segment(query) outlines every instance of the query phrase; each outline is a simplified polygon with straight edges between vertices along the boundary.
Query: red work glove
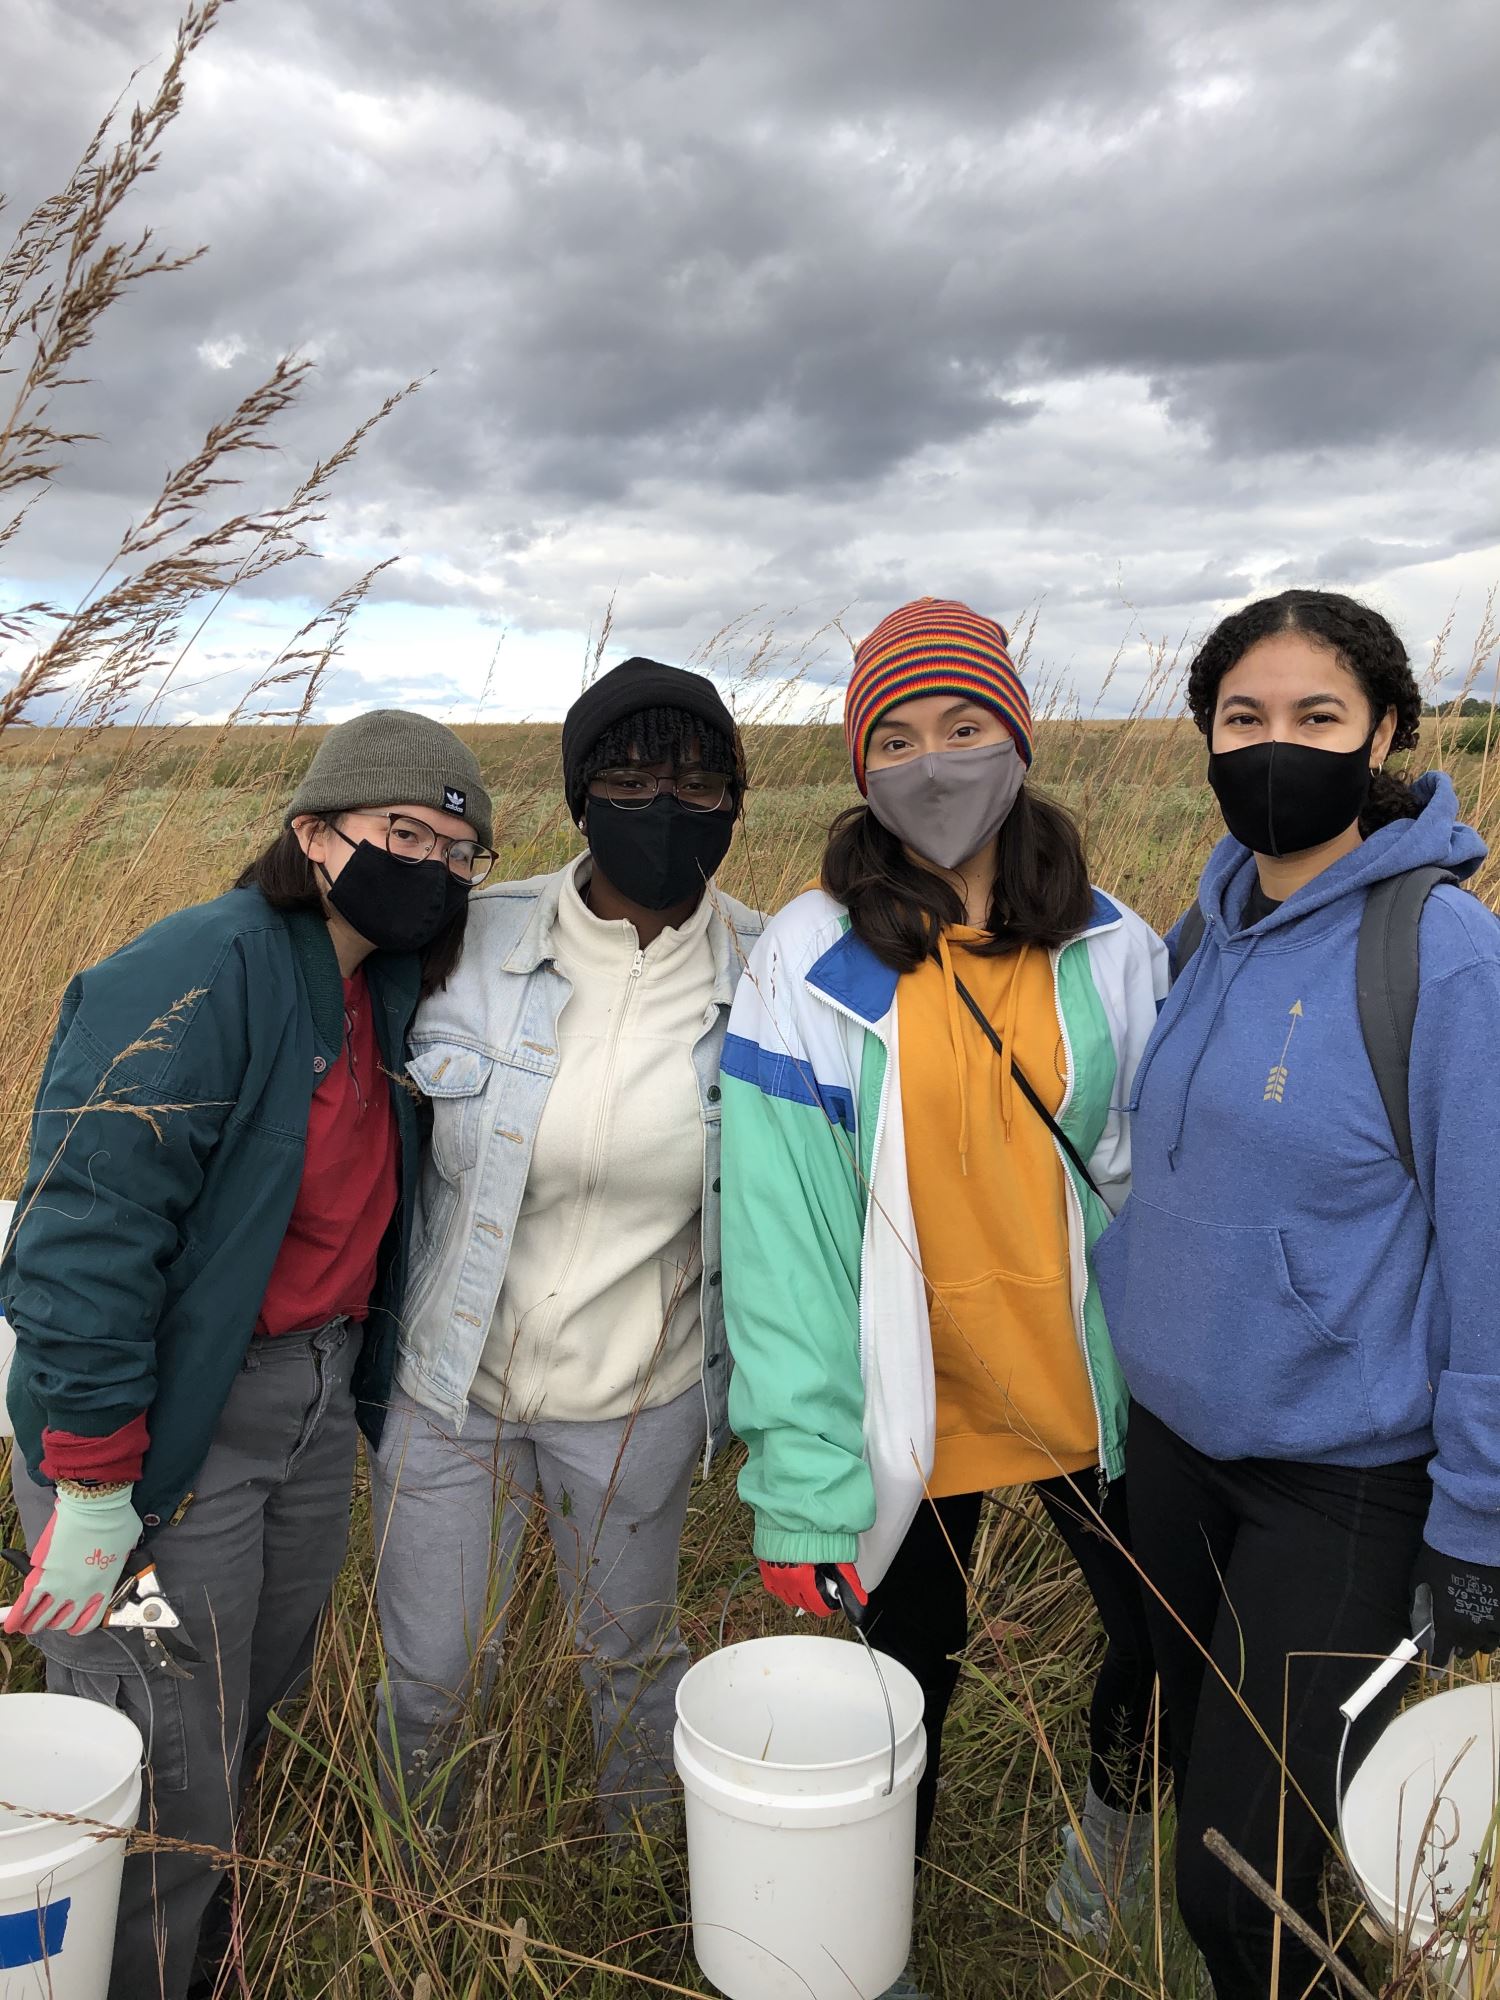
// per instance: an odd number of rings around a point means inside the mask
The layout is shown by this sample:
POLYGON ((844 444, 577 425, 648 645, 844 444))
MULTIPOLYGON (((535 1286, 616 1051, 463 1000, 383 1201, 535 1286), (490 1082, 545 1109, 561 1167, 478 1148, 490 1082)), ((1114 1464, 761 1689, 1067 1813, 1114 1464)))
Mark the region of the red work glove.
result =
POLYGON ((851 1600, 861 1611, 869 1600, 853 1564, 772 1563, 762 1560, 759 1564, 762 1583, 768 1592, 794 1609, 805 1611, 821 1619, 830 1616, 835 1604, 820 1586, 820 1577, 843 1593, 846 1607, 851 1600))

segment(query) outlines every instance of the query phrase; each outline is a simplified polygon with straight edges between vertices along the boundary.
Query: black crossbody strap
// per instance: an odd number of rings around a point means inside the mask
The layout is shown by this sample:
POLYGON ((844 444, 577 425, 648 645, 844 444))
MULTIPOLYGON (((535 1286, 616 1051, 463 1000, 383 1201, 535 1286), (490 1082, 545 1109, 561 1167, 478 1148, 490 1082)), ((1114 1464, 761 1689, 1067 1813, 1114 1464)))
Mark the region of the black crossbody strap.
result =
POLYGON ((954 981, 956 991, 1001 1061, 1008 1064, 1025 1098, 1046 1124, 1054 1139, 1062 1148, 1091 1191, 1102 1201, 1103 1197, 1088 1168, 1072 1141, 1059 1125, 1029 1081, 1019 1063, 1005 1049, 1000 1037, 972 993, 955 972, 954 981))

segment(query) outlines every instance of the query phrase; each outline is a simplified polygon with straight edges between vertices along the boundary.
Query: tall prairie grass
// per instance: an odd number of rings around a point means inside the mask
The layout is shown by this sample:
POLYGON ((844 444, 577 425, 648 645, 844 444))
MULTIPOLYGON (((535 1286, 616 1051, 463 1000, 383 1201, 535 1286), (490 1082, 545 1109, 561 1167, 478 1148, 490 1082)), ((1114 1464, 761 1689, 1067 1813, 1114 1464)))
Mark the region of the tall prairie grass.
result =
MULTIPOLYGON (((65 606, 0 596, 0 1191, 19 1185, 36 1082, 66 979, 175 907, 219 892, 270 834, 321 733, 311 719, 368 577, 303 623, 219 726, 169 727, 159 720, 206 621, 234 590, 309 551, 326 493, 355 457, 368 423, 272 498, 239 508, 235 481, 306 386, 306 369, 288 359, 208 433, 101 563, 96 583, 65 606)), ((495 1994, 614 1996, 702 1992, 689 1952, 681 1846, 659 1834, 607 1845, 594 1830, 592 1737, 542 1535, 528 1546, 497 1692, 468 1718, 469 1800, 456 1830, 441 1839, 379 1802, 369 1712, 380 1665, 363 1486, 352 1544, 305 1702, 284 1717, 251 1792, 234 1857, 236 1937, 220 1991, 268 2000, 484 2000, 495 1994)), ((1100 1640, 1087 1594, 1025 1493, 1000 1493, 987 1506, 974 1573, 974 1633, 952 1717, 939 1819, 919 1908, 918 1965, 931 1991, 946 1996, 1186 1996, 1199 1991, 1194 1959, 1169 1917, 1170 1813, 1161 1809, 1163 1912, 1090 1952, 1059 1939, 1041 1906, 1062 1825, 1083 1784, 1087 1703, 1100 1640)), ((122 226, 119 209, 150 169, 180 103, 187 60, 214 22, 219 0, 191 7, 159 87, 133 114, 102 126, 67 188, 26 217, 0 267, 0 502, 0 550, 16 539, 25 509, 57 503, 52 479, 77 442, 65 419, 69 383, 114 301, 186 261, 122 226)), ((1098 882, 1163 928, 1185 904, 1216 827, 1196 734, 1180 718, 1180 659, 1147 646, 1132 714, 1110 721, 1049 675, 1035 619, 1018 635, 1041 717, 1035 778, 1079 815, 1098 882)), ((826 825, 851 797, 838 729, 783 719, 815 707, 820 660, 837 659, 837 628, 799 651, 750 618, 706 639, 696 659, 729 686, 747 728, 753 789, 724 884, 770 910, 814 877, 826 825)), ((503 875, 555 868, 578 846, 560 799, 556 724, 467 727, 494 794, 503 875)), ((715 1643, 724 1598, 748 1548, 731 1453, 693 1494, 680 1581, 685 1637, 696 1654, 715 1643)), ((1414 765, 1446 764, 1480 832, 1500 838, 1500 756, 1455 717, 1427 725, 1414 765)), ((1460 693, 1491 690, 1497 638, 1492 600, 1469 636, 1460 693)), ((1371 1943, 1367 1978, 1391 2000, 1424 1990, 1425 1969, 1371 1943)), ((754 1592, 729 1604, 730 1636, 777 1628, 781 1613, 754 1592)), ((38 1664, 25 1644, 0 1642, 4 1688, 34 1686, 38 1664)), ((1433 686, 1452 683, 1456 642, 1446 630, 1424 666, 1433 686)), ((606 617, 579 680, 611 657, 606 617)), ((1 1502, 0 1533, 15 1540, 15 1519, 1 1502)))

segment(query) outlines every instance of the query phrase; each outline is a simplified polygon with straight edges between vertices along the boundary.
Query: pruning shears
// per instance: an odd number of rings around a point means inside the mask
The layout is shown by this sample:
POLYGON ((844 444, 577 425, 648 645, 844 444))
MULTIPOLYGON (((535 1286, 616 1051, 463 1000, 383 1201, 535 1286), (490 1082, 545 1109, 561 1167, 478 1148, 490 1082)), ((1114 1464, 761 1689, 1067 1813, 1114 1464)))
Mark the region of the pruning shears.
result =
MULTIPOLYGON (((140 1631, 149 1661, 172 1679, 192 1679, 191 1667, 203 1665, 203 1657, 193 1645, 163 1590, 153 1560, 144 1556, 135 1569, 125 1575, 112 1597, 103 1624, 112 1631, 140 1631)), ((25 1549, 0 1548, 0 1558, 25 1578, 30 1572, 30 1559, 25 1549)))

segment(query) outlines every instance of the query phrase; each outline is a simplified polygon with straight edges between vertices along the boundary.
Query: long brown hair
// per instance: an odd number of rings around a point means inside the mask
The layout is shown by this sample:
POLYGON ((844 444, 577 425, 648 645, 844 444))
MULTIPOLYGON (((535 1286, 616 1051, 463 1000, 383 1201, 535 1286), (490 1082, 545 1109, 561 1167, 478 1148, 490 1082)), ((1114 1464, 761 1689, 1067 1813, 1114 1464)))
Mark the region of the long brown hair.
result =
MULTIPOLYGON (((257 889, 273 908, 286 912, 304 910, 325 913, 315 871, 292 829, 286 828, 244 868, 232 886, 257 889)), ((468 914, 467 905, 421 952, 421 997, 441 990, 456 968, 461 956, 468 914)))
MULTIPOLYGON (((912 971, 935 952, 941 930, 965 922, 963 899, 945 879, 910 858, 900 840, 863 803, 842 813, 831 828, 822 866, 822 884, 826 892, 848 909, 853 930, 886 964, 899 971, 912 971)), ((1092 892, 1079 829, 1067 810, 1034 790, 1025 782, 997 837, 997 869, 987 925, 991 937, 972 949, 982 955, 1001 954, 1026 942, 1053 949, 1085 929, 1093 911, 1092 892)))

